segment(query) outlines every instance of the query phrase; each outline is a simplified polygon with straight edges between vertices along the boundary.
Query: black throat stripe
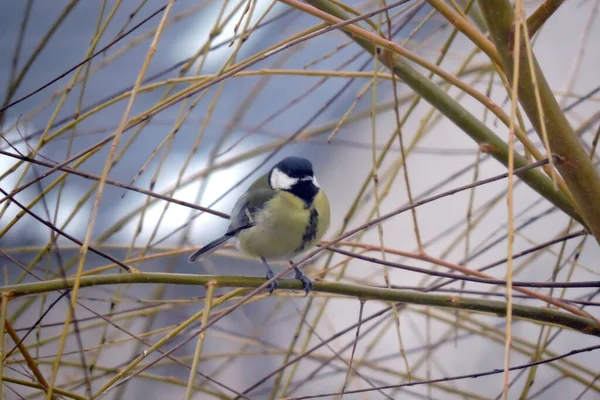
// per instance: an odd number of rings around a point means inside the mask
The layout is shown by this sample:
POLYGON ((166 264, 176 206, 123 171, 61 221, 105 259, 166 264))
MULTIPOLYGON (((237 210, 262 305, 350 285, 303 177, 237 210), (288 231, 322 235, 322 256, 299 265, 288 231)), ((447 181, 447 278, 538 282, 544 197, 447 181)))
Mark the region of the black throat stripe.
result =
POLYGON ((314 199, 318 193, 320 189, 314 185, 312 181, 299 181, 291 187, 288 191, 303 200, 305 204, 305 208, 309 208, 311 206, 314 199))
POLYGON ((317 233, 317 229, 319 217, 318 211, 313 207, 311 207, 307 225, 304 233, 302 237, 302 243, 296 251, 298 253, 304 250, 307 244, 312 241, 316 237, 317 233))

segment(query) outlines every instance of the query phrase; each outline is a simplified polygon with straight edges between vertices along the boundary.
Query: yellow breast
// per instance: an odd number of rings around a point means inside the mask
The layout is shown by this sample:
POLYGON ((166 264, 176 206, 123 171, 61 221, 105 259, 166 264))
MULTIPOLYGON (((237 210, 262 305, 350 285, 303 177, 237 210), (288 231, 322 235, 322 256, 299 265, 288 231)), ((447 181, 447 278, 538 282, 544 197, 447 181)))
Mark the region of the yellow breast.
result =
POLYGON ((269 201, 258 215, 254 226, 239 233, 238 238, 238 245, 241 250, 250 255, 267 259, 285 259, 289 260, 294 256, 312 247, 325 235, 330 223, 329 203, 323 191, 319 191, 309 208, 302 200, 287 192, 282 192, 269 201))

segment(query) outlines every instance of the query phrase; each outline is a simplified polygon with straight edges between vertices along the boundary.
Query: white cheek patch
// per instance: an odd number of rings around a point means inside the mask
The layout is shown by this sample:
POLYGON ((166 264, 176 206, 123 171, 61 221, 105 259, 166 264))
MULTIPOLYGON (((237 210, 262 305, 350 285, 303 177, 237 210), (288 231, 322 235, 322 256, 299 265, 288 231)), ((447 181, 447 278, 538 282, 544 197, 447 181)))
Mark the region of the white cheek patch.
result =
POLYGON ((320 188, 320 186, 315 176, 314 178, 313 176, 312 181, 313 185, 317 187, 318 188, 320 188))
POLYGON ((298 182, 298 178, 293 178, 289 176, 277 168, 274 168, 271 174, 270 179, 270 185, 273 189, 286 190, 290 189, 298 182))

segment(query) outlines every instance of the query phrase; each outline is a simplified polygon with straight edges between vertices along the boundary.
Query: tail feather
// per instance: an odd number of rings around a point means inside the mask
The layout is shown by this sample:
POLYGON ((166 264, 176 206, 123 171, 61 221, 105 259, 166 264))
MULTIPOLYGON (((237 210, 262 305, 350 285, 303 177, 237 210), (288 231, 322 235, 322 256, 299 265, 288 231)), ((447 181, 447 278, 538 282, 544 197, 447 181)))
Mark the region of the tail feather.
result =
POLYGON ((188 258, 188 262, 192 263, 210 254, 227 243, 231 238, 233 236, 225 235, 213 241, 201 248, 195 252, 188 258))

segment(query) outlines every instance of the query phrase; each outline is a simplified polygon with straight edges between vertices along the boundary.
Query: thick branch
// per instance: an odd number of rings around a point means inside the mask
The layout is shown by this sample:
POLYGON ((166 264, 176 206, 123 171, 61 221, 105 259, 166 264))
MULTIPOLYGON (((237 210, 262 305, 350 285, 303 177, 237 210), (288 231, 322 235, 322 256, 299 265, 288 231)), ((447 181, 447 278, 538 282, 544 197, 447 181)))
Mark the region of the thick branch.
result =
MULTIPOLYGON (((482 313, 491 313, 500 316, 505 315, 506 306, 504 302, 482 299, 442 295, 435 295, 412 291, 399 290, 325 281, 316 281, 314 285, 314 292, 335 294, 353 297, 363 300, 374 300, 432 306, 466 310, 482 313)), ((84 276, 80 280, 80 287, 122 284, 168 284, 206 286, 210 283, 218 287, 232 287, 257 288, 265 282, 264 278, 236 276, 220 276, 162 273, 138 273, 136 274, 119 274, 84 276)), ((575 330, 589 335, 600 336, 600 325, 589 319, 544 307, 537 307, 521 305, 513 305, 513 317, 530 320, 540 323, 557 325, 575 330)), ((8 294, 11 298, 73 288, 75 278, 69 278, 5 286, 0 289, 0 294, 8 294)), ((279 288, 303 291, 302 283, 294 279, 279 280, 279 288)))
MULTIPOLYGON (((396 44, 371 33, 355 25, 350 24, 341 28, 361 47, 374 56, 380 55, 381 59, 399 78, 466 133, 493 157, 504 165, 508 167, 508 145, 501 139, 479 119, 458 103, 435 83, 423 75, 408 62, 401 54, 405 53, 401 47, 396 44)), ((521 175, 521 179, 537 192, 553 204, 578 221, 586 224, 563 193, 555 189, 553 182, 545 175, 539 171, 533 170, 521 175)), ((347 13, 332 3, 320 0, 307 0, 312 6, 293 0, 281 0, 282 2, 318 17, 331 24, 350 19, 347 13)), ((528 164, 527 158, 515 152, 514 157, 514 167, 518 168, 528 164)))
MULTIPOLYGON (((538 86, 545 126, 551 151, 564 161, 557 164, 557 168, 564 179, 572 195, 578 209, 595 238, 600 244, 600 178, 596 172, 590 159, 579 139, 575 134, 566 117, 559 105, 534 56, 530 59, 523 40, 520 44, 518 94, 519 101, 537 132, 543 140, 538 107, 536 101, 535 89, 532 84, 531 63, 533 67, 538 86)), ((512 71, 515 61, 513 56, 515 16, 512 6, 508 0, 480 0, 479 4, 486 20, 493 40, 503 61, 504 71, 512 71)), ((512 80, 512 74, 507 73, 508 78, 512 80)))

